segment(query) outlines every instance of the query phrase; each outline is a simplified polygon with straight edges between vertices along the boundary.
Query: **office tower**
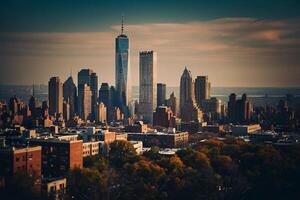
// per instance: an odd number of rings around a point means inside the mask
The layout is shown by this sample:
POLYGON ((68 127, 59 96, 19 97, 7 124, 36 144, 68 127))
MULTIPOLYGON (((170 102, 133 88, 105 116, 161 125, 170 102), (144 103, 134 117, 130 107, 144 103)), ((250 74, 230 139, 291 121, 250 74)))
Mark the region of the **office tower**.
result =
POLYGON ((77 111, 77 88, 73 80, 72 76, 70 76, 63 84, 63 91, 64 101, 68 101, 69 102, 70 110, 70 117, 72 118, 76 115, 77 111))
POLYGON ((71 111, 71 109, 69 101, 69 99, 68 99, 64 101, 63 104, 63 116, 65 121, 71 120, 70 119, 71 113, 70 115, 71 111))
POLYGON ((228 104, 228 117, 230 122, 235 122, 236 120, 236 95, 237 94, 233 93, 231 95, 230 93, 228 104))
POLYGON ((210 120, 216 121, 220 119, 221 117, 221 107, 222 103, 221 100, 214 97, 213 98, 207 99, 202 100, 202 109, 205 114, 210 117, 210 120))
POLYGON ((243 94, 241 99, 236 100, 236 96, 234 93, 229 96, 228 109, 228 117, 230 122, 235 123, 245 123, 250 122, 251 118, 251 115, 253 110, 251 102, 248 100, 246 94, 243 94))
POLYGON ((154 103, 155 92, 156 80, 157 60, 157 56, 156 52, 152 51, 145 51, 139 53, 140 59, 139 69, 140 71, 140 78, 139 97, 140 115, 145 122, 148 123, 152 123, 153 121, 153 110, 155 106, 154 103))
POLYGON ((97 104, 97 110, 96 115, 97 113, 96 118, 96 122, 100 122, 103 123, 107 122, 107 108, 103 102, 101 102, 97 104))
POLYGON ((210 83, 208 81, 208 76, 197 76, 196 80, 195 81, 195 98, 196 102, 200 108, 201 106, 202 108, 202 104, 203 100, 206 100, 210 98, 210 83))
POLYGON ((98 97, 98 78, 97 74, 93 72, 91 75, 90 81, 90 85, 89 85, 92 92, 92 110, 93 116, 95 116, 97 107, 98 97))
POLYGON ((32 117, 34 118, 38 117, 35 115, 37 115, 36 110, 36 104, 37 104, 34 91, 34 84, 32 90, 32 96, 30 98, 29 102, 28 106, 29 104, 29 109, 31 112, 32 117))
POLYGON ((103 102, 106 107, 110 107, 111 101, 110 88, 108 83, 102 83, 99 91, 99 102, 103 102))
POLYGON ((166 101, 165 103, 166 99, 166 84, 160 83, 158 83, 157 86, 157 107, 165 105, 166 101))
POLYGON ((170 127, 170 121, 173 115, 172 109, 166 106, 158 106, 153 114, 153 126, 158 126, 167 128, 170 127))
POLYGON ((122 18, 122 23, 121 34, 116 38, 115 43, 115 87, 117 93, 118 107, 120 107, 121 108, 123 113, 125 113, 126 117, 130 115, 127 106, 131 99, 131 85, 130 80, 131 82, 130 71, 130 59, 129 38, 124 34, 123 29, 123 20, 122 18))
MULTIPOLYGON (((93 111, 95 111, 96 107, 95 103, 97 102, 97 96, 98 90, 97 92, 98 84, 97 75, 90 69, 82 69, 78 74, 78 109, 79 115, 80 117, 84 116, 84 112, 86 112, 83 107, 84 106, 87 108, 86 102, 83 101, 83 98, 84 90, 86 90, 85 85, 88 86, 90 91, 91 91, 91 95, 90 99, 91 99, 90 103, 91 111, 92 114, 87 118, 92 119, 94 118, 94 114, 93 111), (95 100, 96 97, 96 102, 94 102, 95 100), (92 92, 92 88, 93 86, 93 90, 92 92)), ((85 94, 87 95, 90 93, 88 92, 85 94)), ((89 100, 89 96, 84 98, 88 98, 89 100)))
POLYGON ((86 84, 84 84, 82 92, 82 100, 80 101, 81 105, 79 105, 79 115, 82 119, 87 120, 91 120, 92 118, 92 92, 90 88, 91 87, 86 84))
POLYGON ((166 100, 166 106, 170 107, 174 115, 177 115, 178 113, 178 101, 174 94, 174 93, 173 91, 170 95, 170 98, 166 100))
POLYGON ((52 115, 57 114, 61 114, 63 111, 63 89, 62 84, 59 77, 51 77, 48 83, 49 107, 49 114, 52 115))
POLYGON ((193 121, 197 122, 202 121, 202 113, 201 111, 195 103, 194 88, 194 83, 191 72, 185 67, 184 71, 181 77, 180 84, 180 112, 181 118, 183 122, 189 122, 193 121))

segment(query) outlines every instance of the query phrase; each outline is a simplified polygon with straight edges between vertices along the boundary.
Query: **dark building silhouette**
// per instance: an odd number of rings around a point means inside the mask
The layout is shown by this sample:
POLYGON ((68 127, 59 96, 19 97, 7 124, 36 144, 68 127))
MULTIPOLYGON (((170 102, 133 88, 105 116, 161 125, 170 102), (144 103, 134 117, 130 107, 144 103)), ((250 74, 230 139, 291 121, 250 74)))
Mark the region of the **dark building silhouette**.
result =
POLYGON ((252 105, 250 101, 247 98, 246 94, 243 94, 241 99, 237 99, 236 96, 237 95, 233 93, 229 95, 228 110, 228 118, 230 122, 235 123, 240 123, 244 124, 245 123, 249 123, 251 119, 252 110, 252 105))
POLYGON ((34 84, 33 86, 33 90, 32 95, 29 100, 29 104, 27 105, 29 105, 29 109, 31 112, 32 117, 35 118, 37 117, 37 111, 36 107, 37 105, 37 101, 35 97, 34 88, 34 84))
POLYGON ((193 121, 197 122, 202 121, 202 113, 200 109, 198 107, 195 102, 194 89, 194 83, 191 72, 186 68, 185 68, 180 81, 180 115, 183 122, 189 122, 193 121))
POLYGON ((98 96, 98 77, 96 73, 94 71, 91 75, 90 82, 91 80, 89 87, 90 85, 90 87, 92 94, 92 113, 95 118, 97 108, 98 96))
POLYGON ((162 83, 157 83, 157 107, 165 105, 166 104, 165 100, 166 102, 166 84, 162 83))
POLYGON ((63 110, 63 89, 62 84, 59 77, 51 77, 48 83, 48 89, 49 107, 49 114, 51 115, 58 114, 62 114, 63 110))
POLYGON ((95 114, 96 106, 97 106, 98 82, 98 78, 96 74, 90 69, 82 69, 78 74, 78 113, 81 118, 84 116, 84 118, 89 119, 93 119, 96 117, 92 114, 95 114), (86 116, 89 111, 86 111, 85 108, 90 108, 91 107, 91 114, 88 114, 88 117, 86 116), (84 101, 84 98, 89 100, 90 99, 91 99, 90 103, 90 107, 87 105, 87 101, 84 101), (90 90, 91 94, 87 91, 90 90), (91 95, 91 97, 87 96, 91 95))
POLYGON ((210 98, 210 83, 208 81, 208 76, 197 76, 197 78, 195 80, 195 88, 194 86, 195 92, 195 99, 198 106, 202 108, 202 102, 210 98))
POLYGON ((72 77, 70 76, 63 84, 63 91, 64 101, 68 101, 69 102, 70 110, 70 117, 72 118, 76 115, 77 111, 77 88, 74 82, 72 77))
POLYGON ((106 106, 106 112, 107 110, 106 115, 107 115, 106 118, 107 121, 111 121, 111 117, 110 119, 111 114, 110 114, 112 110, 112 103, 110 88, 108 83, 102 83, 99 91, 99 103, 103 102, 102 103, 106 106))

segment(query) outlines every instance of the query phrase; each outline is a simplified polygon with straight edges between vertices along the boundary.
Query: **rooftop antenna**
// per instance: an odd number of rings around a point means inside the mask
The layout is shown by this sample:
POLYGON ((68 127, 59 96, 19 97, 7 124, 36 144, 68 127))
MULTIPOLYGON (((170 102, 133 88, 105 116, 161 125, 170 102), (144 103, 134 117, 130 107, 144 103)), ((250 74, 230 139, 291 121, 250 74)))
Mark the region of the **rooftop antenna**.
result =
POLYGON ((123 36, 124 28, 124 15, 122 15, 122 20, 121 29, 121 33, 123 36))

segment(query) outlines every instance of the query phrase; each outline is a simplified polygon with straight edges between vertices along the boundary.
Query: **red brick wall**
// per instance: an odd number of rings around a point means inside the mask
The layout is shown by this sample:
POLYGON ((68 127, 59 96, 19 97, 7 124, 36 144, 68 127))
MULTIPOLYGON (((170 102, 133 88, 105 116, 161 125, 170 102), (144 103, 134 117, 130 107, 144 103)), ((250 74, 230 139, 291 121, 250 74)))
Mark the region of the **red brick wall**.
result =
POLYGON ((82 168, 83 166, 83 155, 82 140, 81 142, 71 143, 70 144, 70 169, 74 169, 75 167, 82 168))

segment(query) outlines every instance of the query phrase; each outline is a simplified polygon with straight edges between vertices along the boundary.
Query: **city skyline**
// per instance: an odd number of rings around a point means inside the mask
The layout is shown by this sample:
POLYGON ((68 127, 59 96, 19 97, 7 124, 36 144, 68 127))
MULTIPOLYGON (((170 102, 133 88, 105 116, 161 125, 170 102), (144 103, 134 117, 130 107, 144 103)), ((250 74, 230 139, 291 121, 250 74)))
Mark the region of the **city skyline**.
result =
MULTIPOLYGON (((33 80, 37 84, 46 84, 49 76, 58 76, 65 80, 72 70, 73 76, 83 68, 91 68, 99 75, 99 84, 106 81, 111 85, 115 82, 114 57, 114 38, 120 34, 120 28, 121 14, 125 15, 125 28, 124 32, 130 39, 132 85, 138 85, 138 52, 146 50, 155 50, 158 55, 158 74, 157 81, 165 83, 169 86, 179 86, 179 80, 181 72, 184 66, 188 66, 195 75, 209 76, 213 86, 272 87, 289 87, 300 86, 299 78, 300 73, 299 66, 300 62, 297 56, 300 52, 299 21, 299 14, 293 11, 298 5, 295 1, 279 2, 272 4, 268 0, 263 4, 256 1, 248 8, 244 8, 242 4, 249 5, 249 2, 234 4, 234 9, 218 6, 204 1, 200 3, 189 1, 182 12, 177 8, 170 7, 170 17, 166 17, 161 10, 167 6, 164 2, 156 5, 161 7, 157 10, 151 6, 144 8, 143 3, 135 5, 143 12, 133 13, 130 4, 124 7, 124 11, 115 16, 109 16, 105 19, 90 16, 87 11, 93 12, 104 9, 95 2, 90 5, 85 5, 81 22, 75 21, 68 7, 65 14, 60 12, 55 3, 44 14, 38 11, 44 6, 35 4, 35 12, 41 19, 35 19, 33 24, 25 23, 33 16, 26 16, 22 21, 19 15, 12 18, 6 18, 0 31, 0 64, 2 71, 0 84, 31 85, 33 80), (258 10, 269 7, 270 13, 254 12, 253 4, 261 6, 258 10), (50 16, 60 18, 67 26, 63 26, 59 23, 55 23, 50 16), (200 8, 199 12, 207 7, 207 12, 197 13, 194 8, 200 8), (216 10, 224 10, 219 14, 212 14, 215 6, 216 10), (181 14, 183 18, 173 17, 174 13, 181 14), (280 12, 280 6, 291 12, 280 12), (47 24, 41 24, 42 19, 48 19, 47 24), (89 18, 91 23, 83 23, 89 18), (6 22, 11 22, 10 27, 6 22), (30 75, 32 79, 26 79, 30 75), (149 17, 152 10, 153 15, 149 17), (243 15, 240 11, 245 11, 243 15)), ((3 7, 15 12, 20 8, 14 3, 4 3, 3 7)), ((34 8, 28 5, 23 9, 30 11, 34 8)), ((2 16, 8 16, 7 11, 2 9, 2 16)), ((76 9, 73 14, 79 13, 76 9)), ((62 5, 67 4, 63 0, 62 5)), ((222 5, 227 1, 221 1, 222 5)))

